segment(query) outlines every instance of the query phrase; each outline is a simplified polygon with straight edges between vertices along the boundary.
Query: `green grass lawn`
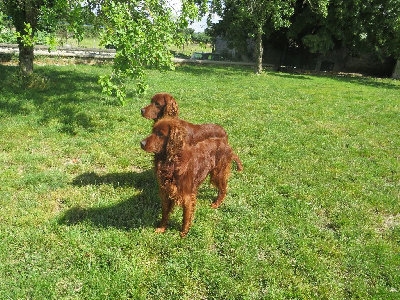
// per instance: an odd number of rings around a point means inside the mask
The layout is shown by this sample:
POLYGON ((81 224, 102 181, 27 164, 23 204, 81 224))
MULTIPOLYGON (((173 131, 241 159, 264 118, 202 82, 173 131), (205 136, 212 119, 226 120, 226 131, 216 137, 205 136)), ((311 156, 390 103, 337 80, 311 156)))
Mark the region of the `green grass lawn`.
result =
POLYGON ((111 71, 109 66, 72 66, 36 66, 36 72, 50 80, 25 91, 20 88, 13 75, 16 67, 0 65, 0 299, 358 299, 399 299, 400 295, 400 135, 400 82, 387 79, 298 75, 270 72, 256 77, 250 69, 184 66, 168 73, 148 72, 150 91, 122 107, 102 94, 97 83, 98 75, 111 71), (182 118, 194 123, 213 122, 225 126, 232 147, 244 163, 243 173, 232 172, 227 198, 218 210, 209 207, 217 192, 205 182, 200 189, 194 223, 186 239, 179 238, 183 210, 177 209, 171 217, 170 227, 163 236, 153 233, 161 215, 157 186, 152 170, 152 156, 140 149, 139 142, 150 133, 152 122, 141 117, 140 110, 155 92, 171 92, 179 102, 182 118))

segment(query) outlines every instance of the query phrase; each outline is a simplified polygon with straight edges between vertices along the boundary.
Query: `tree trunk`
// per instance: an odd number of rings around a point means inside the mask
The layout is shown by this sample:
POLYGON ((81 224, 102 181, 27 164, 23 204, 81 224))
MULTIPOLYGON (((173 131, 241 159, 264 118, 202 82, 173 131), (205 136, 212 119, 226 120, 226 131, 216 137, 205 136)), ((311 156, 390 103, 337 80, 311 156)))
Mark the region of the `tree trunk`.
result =
POLYGON ((349 57, 349 50, 343 46, 341 46, 341 48, 333 51, 333 63, 334 61, 333 71, 336 72, 345 71, 348 57, 349 57))
POLYGON ((392 78, 395 79, 400 79, 400 59, 398 59, 392 74, 392 78))
POLYGON ((320 71, 321 69, 322 62, 322 58, 320 55, 317 59, 316 63, 315 68, 314 70, 316 71, 320 71))
POLYGON ((262 29, 258 29, 260 30, 257 30, 256 42, 255 49, 255 56, 256 60, 255 73, 257 74, 261 74, 263 69, 262 67, 263 53, 262 34, 262 29))
POLYGON ((285 41, 284 48, 281 53, 279 61, 279 64, 276 69, 279 71, 281 70, 281 68, 283 65, 285 59, 287 47, 287 43, 285 41))
POLYGON ((33 38, 29 45, 23 43, 21 36, 30 35, 31 39, 36 31, 38 18, 42 5, 45 5, 51 8, 55 1, 33 0, 21 0, 17 1, 4 1, 7 14, 11 17, 16 30, 21 35, 16 39, 19 46, 19 64, 21 75, 26 76, 33 73, 34 48, 33 47, 34 43, 33 38), (30 28, 28 30, 27 24, 29 24, 30 28))
POLYGON ((19 43, 19 65, 22 76, 26 77, 33 73, 34 50, 33 46, 25 46, 21 43, 19 43))

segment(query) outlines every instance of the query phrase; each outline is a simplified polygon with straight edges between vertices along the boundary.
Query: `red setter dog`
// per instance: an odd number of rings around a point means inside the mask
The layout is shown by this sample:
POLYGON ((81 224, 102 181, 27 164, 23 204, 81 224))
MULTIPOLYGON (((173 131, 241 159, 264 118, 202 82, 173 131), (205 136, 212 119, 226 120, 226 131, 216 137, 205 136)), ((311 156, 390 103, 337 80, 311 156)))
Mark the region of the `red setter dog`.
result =
MULTIPOLYGON (((170 94, 166 93, 158 93, 153 96, 150 104, 145 107, 141 109, 142 116, 148 119, 151 119, 155 121, 159 120, 165 117, 178 118, 179 111, 177 102, 170 94)), ((227 134, 223 127, 215 124, 194 124, 181 120, 181 125, 185 127, 188 135, 188 140, 186 141, 190 144, 195 144, 208 138, 216 137, 223 138, 227 138, 227 134)))
POLYGON ((166 93, 158 93, 153 96, 150 104, 145 107, 141 109, 141 115, 147 119, 151 119, 155 121, 167 116, 172 117, 178 117, 179 112, 178 105, 175 99, 170 94, 166 93))
POLYGON ((192 222, 196 201, 197 190, 206 177, 210 174, 210 181, 218 190, 218 195, 216 200, 212 205, 213 209, 219 207, 226 196, 227 182, 230 172, 232 159, 236 161, 238 171, 242 171, 242 164, 238 156, 234 154, 226 138, 219 138, 215 137, 204 140, 192 145, 188 143, 188 131, 185 126, 185 122, 179 119, 167 118, 163 118, 153 125, 152 134, 140 142, 143 150, 154 154, 154 161, 156 173, 159 185, 159 190, 162 203, 162 219, 160 225, 156 231, 163 233, 167 226, 169 215, 175 205, 181 205, 183 208, 183 221, 181 237, 185 237, 188 232, 192 222))

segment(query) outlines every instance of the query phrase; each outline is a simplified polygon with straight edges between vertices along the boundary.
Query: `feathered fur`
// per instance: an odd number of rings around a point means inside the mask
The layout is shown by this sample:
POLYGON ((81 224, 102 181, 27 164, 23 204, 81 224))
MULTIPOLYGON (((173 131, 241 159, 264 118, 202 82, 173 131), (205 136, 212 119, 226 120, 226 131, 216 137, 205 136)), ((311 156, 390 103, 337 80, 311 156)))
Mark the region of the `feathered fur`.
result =
POLYGON ((145 107, 141 109, 142 116, 148 119, 152 119, 152 120, 156 121, 164 117, 178 117, 179 111, 178 105, 176 101, 171 94, 167 93, 156 93, 152 98, 150 104, 145 107))
POLYGON ((158 232, 164 232, 167 226, 169 215, 175 205, 181 205, 183 208, 183 222, 181 236, 184 237, 188 232, 192 222, 196 201, 197 190, 206 177, 210 174, 210 181, 218 190, 218 195, 216 200, 212 205, 213 209, 219 207, 226 195, 227 185, 227 181, 230 174, 231 165, 231 161, 235 159, 240 162, 237 169, 241 171, 241 163, 238 157, 233 152, 226 138, 213 137, 194 144, 187 143, 190 139, 190 134, 186 128, 184 121, 178 119, 168 118, 163 118, 154 124, 152 134, 145 139, 141 141, 141 147, 148 152, 154 153, 154 162, 159 188, 160 195, 162 202, 162 218, 160 226, 155 230, 158 232))
MULTIPOLYGON (((178 119, 179 111, 178 104, 171 94, 167 93, 158 93, 153 96, 149 105, 141 109, 141 113, 143 117, 154 120, 156 122, 165 117, 178 119)), ((186 132, 186 142, 191 145, 194 145, 209 138, 224 138, 228 142, 228 136, 224 128, 219 125, 210 123, 202 124, 195 124, 179 119, 180 126, 185 128, 186 132)), ((238 156, 233 152, 233 159, 236 163, 239 171, 243 170, 242 164, 238 156)))

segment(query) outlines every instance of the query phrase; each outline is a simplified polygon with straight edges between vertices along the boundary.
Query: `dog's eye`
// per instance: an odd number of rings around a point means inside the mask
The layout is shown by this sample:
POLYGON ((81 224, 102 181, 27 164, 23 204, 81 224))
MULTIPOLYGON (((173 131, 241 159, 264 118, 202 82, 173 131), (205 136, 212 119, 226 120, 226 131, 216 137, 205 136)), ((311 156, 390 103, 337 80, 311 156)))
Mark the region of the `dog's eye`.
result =
POLYGON ((158 132, 156 132, 156 134, 157 136, 162 138, 163 137, 164 137, 163 133, 160 131, 158 132))
POLYGON ((155 106, 158 108, 161 106, 158 102, 155 102, 155 106))

